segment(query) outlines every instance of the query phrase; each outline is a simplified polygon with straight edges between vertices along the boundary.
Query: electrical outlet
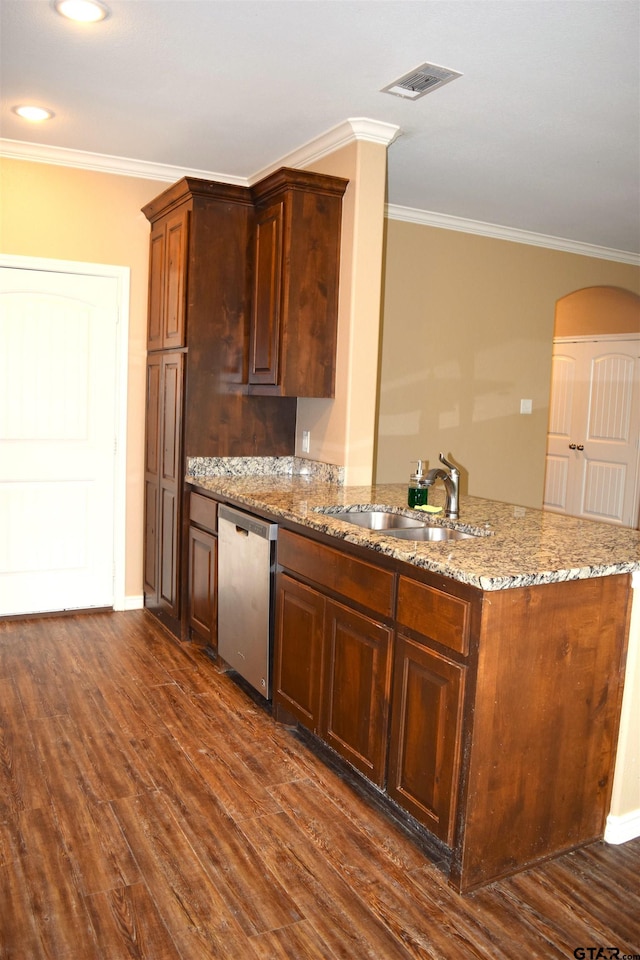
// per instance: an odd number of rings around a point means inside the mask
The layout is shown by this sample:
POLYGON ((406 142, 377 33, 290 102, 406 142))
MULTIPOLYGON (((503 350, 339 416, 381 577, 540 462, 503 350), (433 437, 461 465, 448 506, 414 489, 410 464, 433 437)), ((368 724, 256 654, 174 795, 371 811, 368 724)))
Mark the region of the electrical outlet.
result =
POLYGON ((302 453, 309 453, 310 449, 310 430, 302 430, 302 453))

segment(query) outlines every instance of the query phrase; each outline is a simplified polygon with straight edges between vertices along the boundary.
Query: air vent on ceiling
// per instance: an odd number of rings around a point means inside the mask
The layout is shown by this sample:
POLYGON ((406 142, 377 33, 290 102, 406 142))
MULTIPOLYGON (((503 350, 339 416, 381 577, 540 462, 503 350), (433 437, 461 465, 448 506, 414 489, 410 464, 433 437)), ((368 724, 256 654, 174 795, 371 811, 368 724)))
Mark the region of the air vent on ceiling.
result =
POLYGON ((403 98, 415 100, 423 96, 427 93, 463 75, 462 74, 444 67, 428 63, 424 63, 385 87, 380 91, 403 98))

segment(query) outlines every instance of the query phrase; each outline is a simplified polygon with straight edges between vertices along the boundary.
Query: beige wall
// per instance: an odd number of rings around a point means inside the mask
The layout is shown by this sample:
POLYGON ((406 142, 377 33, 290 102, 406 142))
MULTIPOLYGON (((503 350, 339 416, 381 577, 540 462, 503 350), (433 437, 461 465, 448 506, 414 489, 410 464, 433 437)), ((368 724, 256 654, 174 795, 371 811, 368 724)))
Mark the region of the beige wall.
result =
POLYGON ((395 220, 386 221, 383 315, 376 469, 377 482, 406 481, 414 458, 428 458, 430 467, 436 463, 439 450, 449 455, 462 467, 463 487, 470 494, 537 507, 542 503, 555 302, 575 290, 602 284, 640 293, 640 270, 636 266, 395 220), (533 400, 533 414, 520 415, 520 399, 533 400))
POLYGON ((303 430, 310 430, 311 441, 309 456, 317 460, 344 465, 346 481, 351 484, 369 484, 373 477, 380 314, 380 303, 386 174, 386 147, 367 141, 357 141, 314 163, 311 168, 316 172, 344 177, 350 180, 343 202, 336 387, 334 400, 300 399, 297 406, 296 452, 302 456, 301 437, 303 430))
POLYGON ((128 382, 126 552, 125 593, 127 597, 142 597, 143 476, 146 321, 149 225, 140 208, 168 185, 162 182, 81 170, 33 162, 0 159, 1 191, 0 250, 6 254, 130 267, 129 367, 128 382))

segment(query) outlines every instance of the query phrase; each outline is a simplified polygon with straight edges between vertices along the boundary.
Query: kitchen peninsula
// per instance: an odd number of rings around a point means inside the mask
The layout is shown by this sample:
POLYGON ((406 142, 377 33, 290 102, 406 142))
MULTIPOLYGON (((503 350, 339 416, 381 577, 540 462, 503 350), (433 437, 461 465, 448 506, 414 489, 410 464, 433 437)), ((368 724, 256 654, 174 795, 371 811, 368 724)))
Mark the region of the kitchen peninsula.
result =
MULTIPOLYGON (((459 522, 435 515, 428 520, 475 534, 465 540, 420 542, 362 528, 335 516, 338 509, 377 506, 408 514, 405 486, 344 487, 340 469, 291 457, 190 459, 187 478, 195 508, 189 511, 194 538, 207 536, 215 554, 215 511, 221 501, 279 524, 274 660, 273 710, 277 719, 305 726, 375 785, 392 810, 403 810, 438 854, 450 862, 450 883, 462 893, 557 854, 602 837, 609 805, 620 712, 631 601, 631 574, 640 569, 640 533, 463 495, 459 522)), ((444 491, 432 488, 429 502, 442 506, 444 491)), ((207 642, 215 649, 215 628, 207 642)))

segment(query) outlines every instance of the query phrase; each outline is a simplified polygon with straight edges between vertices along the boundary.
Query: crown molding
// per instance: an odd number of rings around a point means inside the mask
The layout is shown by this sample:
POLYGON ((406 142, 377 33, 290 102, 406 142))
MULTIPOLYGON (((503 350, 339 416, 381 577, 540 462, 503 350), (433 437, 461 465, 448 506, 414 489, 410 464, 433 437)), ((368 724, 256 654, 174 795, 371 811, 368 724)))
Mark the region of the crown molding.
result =
MULTIPOLYGON (((193 177, 246 187, 252 185, 282 166, 303 167, 353 142, 360 140, 388 146, 402 133, 398 126, 365 118, 353 118, 345 121, 248 178, 197 169, 174 166, 14 140, 0 138, 0 156, 94 171, 173 183, 185 177, 193 177)), ((396 205, 387 205, 384 212, 387 218, 515 242, 533 245, 575 254, 640 266, 640 255, 633 252, 622 251, 487 223, 396 205)))
POLYGON ((186 176, 246 186, 247 182, 246 178, 232 176, 215 172, 175 166, 63 148, 48 145, 5 139, 0 139, 0 155, 16 159, 25 160, 119 175, 124 175, 173 183, 186 176))
POLYGON ((250 178, 250 184, 252 185, 283 166, 298 168, 306 166, 355 141, 364 141, 376 143, 388 147, 401 133, 400 127, 396 125, 364 118, 351 118, 335 126, 325 133, 312 140, 259 171, 250 178))
POLYGON ((640 255, 634 252, 618 250, 536 233, 479 221, 470 220, 413 208, 388 204, 385 208, 385 214, 388 219, 400 220, 445 229, 542 247, 599 259, 604 259, 639 266, 640 262, 640 255))
POLYGON ((283 166, 302 167, 356 140, 375 142, 387 146, 398 136, 400 128, 395 125, 361 118, 347 120, 249 177, 242 177, 211 171, 169 165, 82 151, 35 143, 0 138, 0 156, 119 175, 125 175, 174 183, 184 177, 194 177, 247 187, 283 166))

